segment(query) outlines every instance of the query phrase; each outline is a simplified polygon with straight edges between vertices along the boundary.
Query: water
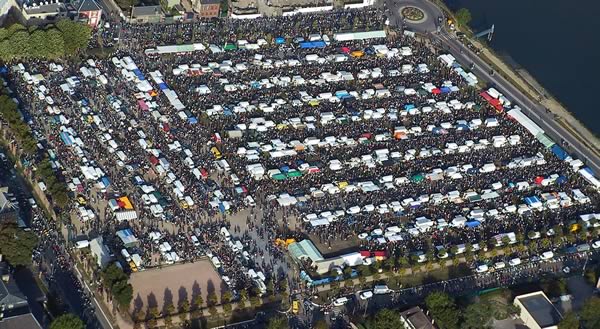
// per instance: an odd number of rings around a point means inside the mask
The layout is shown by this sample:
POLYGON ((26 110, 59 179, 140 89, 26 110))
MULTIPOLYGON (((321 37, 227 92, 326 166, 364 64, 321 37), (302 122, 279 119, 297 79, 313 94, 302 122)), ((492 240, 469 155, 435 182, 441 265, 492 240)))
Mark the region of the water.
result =
POLYGON ((594 99, 600 95, 600 35, 600 20, 597 16, 600 12, 600 0, 580 0, 574 1, 558 0, 444 0, 452 10, 463 7, 470 9, 473 18, 470 24, 475 32, 485 30, 495 23, 495 34, 490 46, 510 63, 524 68, 550 93, 556 97, 560 102, 595 134, 600 135, 600 107, 594 99))

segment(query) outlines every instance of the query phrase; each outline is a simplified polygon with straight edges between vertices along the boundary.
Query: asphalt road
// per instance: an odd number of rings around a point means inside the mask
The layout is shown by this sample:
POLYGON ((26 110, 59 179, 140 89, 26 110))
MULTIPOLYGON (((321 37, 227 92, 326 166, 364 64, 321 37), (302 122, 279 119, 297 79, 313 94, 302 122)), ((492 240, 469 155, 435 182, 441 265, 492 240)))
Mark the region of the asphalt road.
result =
POLYGON ((452 54, 460 64, 467 68, 474 64, 472 71, 478 78, 486 81, 497 89, 516 105, 545 131, 547 135, 560 145, 571 154, 575 155, 585 163, 596 173, 600 173, 600 159, 587 147, 571 134, 555 120, 555 116, 540 104, 525 95, 503 77, 497 74, 492 74, 492 68, 470 49, 459 41, 453 31, 448 31, 443 23, 438 30, 438 17, 444 16, 440 8, 427 0, 386 0, 386 4, 390 11, 390 23, 403 22, 405 27, 413 31, 428 34, 435 41, 440 42, 442 48, 452 54), (413 5, 425 11, 427 17, 426 22, 415 24, 402 20, 399 9, 407 5, 413 5))

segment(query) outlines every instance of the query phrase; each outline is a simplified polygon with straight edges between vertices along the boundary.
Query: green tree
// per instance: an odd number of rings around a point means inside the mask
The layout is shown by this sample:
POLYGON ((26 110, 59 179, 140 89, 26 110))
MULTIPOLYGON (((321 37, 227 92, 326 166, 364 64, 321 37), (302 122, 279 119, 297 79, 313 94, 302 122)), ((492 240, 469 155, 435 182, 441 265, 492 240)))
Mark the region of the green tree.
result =
POLYGON ((580 316, 583 328, 587 329, 591 329, 600 328, 600 298, 595 296, 588 299, 584 304, 580 312, 580 316))
POLYGON ((5 260, 13 266, 26 266, 31 264, 32 254, 33 249, 37 244, 37 238, 32 232, 28 232, 21 230, 15 222, 5 222, 0 224, 0 253, 4 256, 5 260))
POLYGON ((493 317, 494 311, 490 304, 486 302, 480 302, 471 304, 467 307, 463 315, 463 321, 460 328, 471 329, 487 329, 492 327, 488 324, 493 317))
POLYGON ((42 30, 37 30, 30 34, 29 38, 30 56, 37 58, 45 58, 48 52, 46 48, 46 32, 42 30))
POLYGON ((86 48, 90 39, 91 35, 91 30, 89 26, 75 22, 69 19, 60 19, 56 24, 56 26, 63 36, 65 53, 69 55, 77 53, 80 50, 86 48))
POLYGON ((459 329, 459 311, 456 306, 454 301, 448 294, 441 292, 433 292, 426 297, 425 302, 427 307, 430 311, 434 320, 436 321, 439 328, 442 329, 459 329))
POLYGON ((274 316, 268 321, 267 328, 268 329, 285 329, 289 328, 288 322, 286 318, 282 316, 274 316))
POLYGON ((198 294, 194 299, 194 306, 197 310, 198 309, 202 308, 204 303, 202 295, 198 294))
POLYGON ((61 32, 55 28, 51 28, 46 31, 45 45, 47 52, 47 57, 50 59, 55 59, 61 57, 65 54, 65 43, 61 32))
POLYGON ((187 298, 185 298, 179 302, 179 308, 180 312, 185 313, 189 312, 190 310, 190 304, 187 298))
POLYGON ((560 321, 558 325, 558 329, 579 329, 580 327, 579 319, 578 319, 576 314, 572 312, 569 312, 564 315, 562 320, 560 321))
POLYGON ((84 329, 85 327, 84 323, 80 318, 73 314, 69 313, 70 314, 65 314, 58 317, 53 320, 49 328, 52 329, 84 329))
POLYGON ((248 293, 246 289, 242 289, 240 292, 240 301, 243 303, 248 300, 249 296, 248 298, 248 293))
POLYGON ((398 312, 388 309, 383 309, 378 311, 375 316, 372 322, 372 328, 377 329, 391 329, 402 328, 404 327, 400 316, 398 312))
POLYGON ((232 295, 230 291, 226 291, 222 294, 221 301, 223 303, 230 303, 232 299, 232 295))
POLYGON ((210 306, 216 305, 218 303, 218 299, 217 295, 213 292, 211 292, 207 297, 207 304, 210 306))
POLYGON ((465 26, 469 24, 472 18, 471 13, 467 8, 461 8, 456 12, 455 16, 457 23, 458 26, 465 26))

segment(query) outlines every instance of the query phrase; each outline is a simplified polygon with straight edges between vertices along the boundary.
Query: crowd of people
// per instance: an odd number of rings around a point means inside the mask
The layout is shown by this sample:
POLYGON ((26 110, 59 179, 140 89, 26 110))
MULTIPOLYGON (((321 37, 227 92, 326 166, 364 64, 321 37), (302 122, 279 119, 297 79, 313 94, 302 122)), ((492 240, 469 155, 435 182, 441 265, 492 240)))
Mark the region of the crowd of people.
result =
MULTIPOLYGON (((437 52, 414 38, 393 33, 386 38, 342 41, 333 40, 333 32, 382 30, 385 19, 383 13, 373 8, 251 20, 211 20, 202 22, 146 25, 113 24, 98 31, 97 40, 117 49, 110 59, 93 59, 84 63, 64 62, 60 71, 41 61, 25 62, 25 71, 45 77, 43 81, 28 84, 18 66, 8 74, 33 129, 45 136, 44 145, 58 155, 56 162, 67 183, 78 177, 82 182, 80 193, 97 217, 77 225, 79 234, 92 231, 109 236, 128 226, 140 240, 137 250, 147 266, 155 265, 156 249, 152 247, 157 241, 148 233, 160 231, 160 242, 168 242, 185 262, 206 255, 220 259, 221 274, 231 279, 236 289, 253 284, 245 274, 251 267, 277 280, 287 280, 295 287, 290 271, 278 271, 290 266, 273 242, 280 237, 309 238, 332 247, 339 241, 356 239, 359 234, 396 226, 401 230, 398 241, 382 241, 383 234, 372 234, 356 243, 361 249, 384 250, 396 255, 485 240, 500 233, 537 231, 557 225, 567 225, 580 214, 597 212, 597 196, 565 161, 559 160, 524 128, 506 114, 488 105, 456 71, 439 61, 437 52), (573 189, 582 189, 592 202, 520 212, 502 211, 509 206, 523 204, 525 197, 560 192, 572 195, 573 189), (475 209, 487 211, 475 227, 452 227, 414 231, 417 217, 450 223, 458 216, 468 216, 475 209), (107 200, 126 195, 133 202, 138 220, 120 222, 107 200), (164 55, 147 55, 145 51, 160 45, 202 43, 206 50, 164 55), (299 170, 301 175, 278 180, 265 173, 259 181, 247 168, 258 163, 265 171, 276 170, 281 174, 299 170), (225 226, 242 243, 251 261, 236 253, 219 232, 225 226), (255 44, 260 38, 267 41, 257 49, 209 50, 209 45, 241 44, 240 39, 255 44), (82 174, 82 166, 95 168, 111 180, 108 187, 98 187, 98 181, 82 174), (326 47, 301 48, 297 37, 307 39, 328 34, 326 47), (341 213, 323 225, 306 220, 308 214, 341 213), (288 156, 274 157, 270 151, 279 145, 295 150, 288 156), (464 193, 485 194, 495 190, 495 198, 471 200, 464 193), (176 109, 165 89, 174 92, 186 110, 176 109), (148 188, 158 192, 161 212, 148 197, 148 188), (555 175, 562 178, 545 185, 533 183, 537 177, 549 178, 555 175), (512 165, 528 157, 537 159, 528 167, 512 165), (273 123, 264 129, 249 129, 256 121, 273 123), (291 205, 278 201, 285 194, 297 200, 291 205), (65 143, 61 131, 82 143, 65 143), (490 145, 498 135, 508 140, 500 145, 490 145), (529 188, 515 188, 517 182, 530 182, 529 188), (140 83, 147 81, 152 90, 141 90, 140 83), (248 195, 256 202, 256 209, 248 205, 248 195), (186 190, 172 188, 175 180, 186 190), (122 151, 126 159, 117 158, 116 151, 122 151), (449 198, 452 191, 458 191, 458 198, 449 198), (493 163, 494 170, 481 169, 493 163), (92 73, 85 77, 81 67, 92 73), (256 157, 245 156, 250 149, 256 157), (155 77, 162 76, 163 87, 155 77), (371 189, 359 187, 368 182, 371 189)), ((109 238, 115 249, 121 248, 117 239, 109 238)))

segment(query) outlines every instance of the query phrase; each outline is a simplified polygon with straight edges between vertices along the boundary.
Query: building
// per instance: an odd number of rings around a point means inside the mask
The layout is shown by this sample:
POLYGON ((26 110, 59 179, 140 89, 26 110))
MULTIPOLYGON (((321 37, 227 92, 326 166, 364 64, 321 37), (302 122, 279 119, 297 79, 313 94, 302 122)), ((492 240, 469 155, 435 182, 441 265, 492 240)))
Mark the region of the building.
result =
POLYGON ((210 18, 219 16, 220 12, 221 0, 194 0, 193 7, 194 11, 198 13, 201 18, 210 18))
POLYGON ((82 0, 79 5, 77 10, 79 17, 79 19, 87 22, 87 24, 93 28, 97 27, 101 20, 102 10, 98 3, 94 0, 82 0))
POLYGON ((13 3, 9 0, 0 0, 0 21, 8 12, 12 6, 13 3))
POLYGON ((67 10, 65 4, 56 0, 51 0, 49 1, 29 2, 23 3, 21 8, 21 12, 26 20, 33 19, 51 20, 60 16, 66 16, 67 10))
POLYGON ((520 317, 526 326, 531 329, 557 329, 562 316, 552 303, 542 291, 541 291, 531 293, 518 296, 514 298, 514 305, 519 307, 521 311, 520 317))
POLYGON ((0 329, 42 329, 41 325, 31 313, 27 299, 20 291, 12 277, 9 273, 7 264, 2 261, 2 257, 0 254, 0 273, 1 277, 0 284, 0 329))
POLYGON ((160 22, 163 16, 161 6, 157 5, 158 6, 143 6, 133 7, 131 14, 132 21, 142 23, 153 23, 160 22))
POLYGON ((404 329, 435 329, 433 322, 423 311, 420 307, 416 306, 400 313, 402 322, 404 326, 404 329))
POLYGON ((9 221, 16 222, 18 218, 18 209, 17 205, 10 200, 10 195, 7 187, 2 187, 4 188, 0 188, 0 222, 9 221))

